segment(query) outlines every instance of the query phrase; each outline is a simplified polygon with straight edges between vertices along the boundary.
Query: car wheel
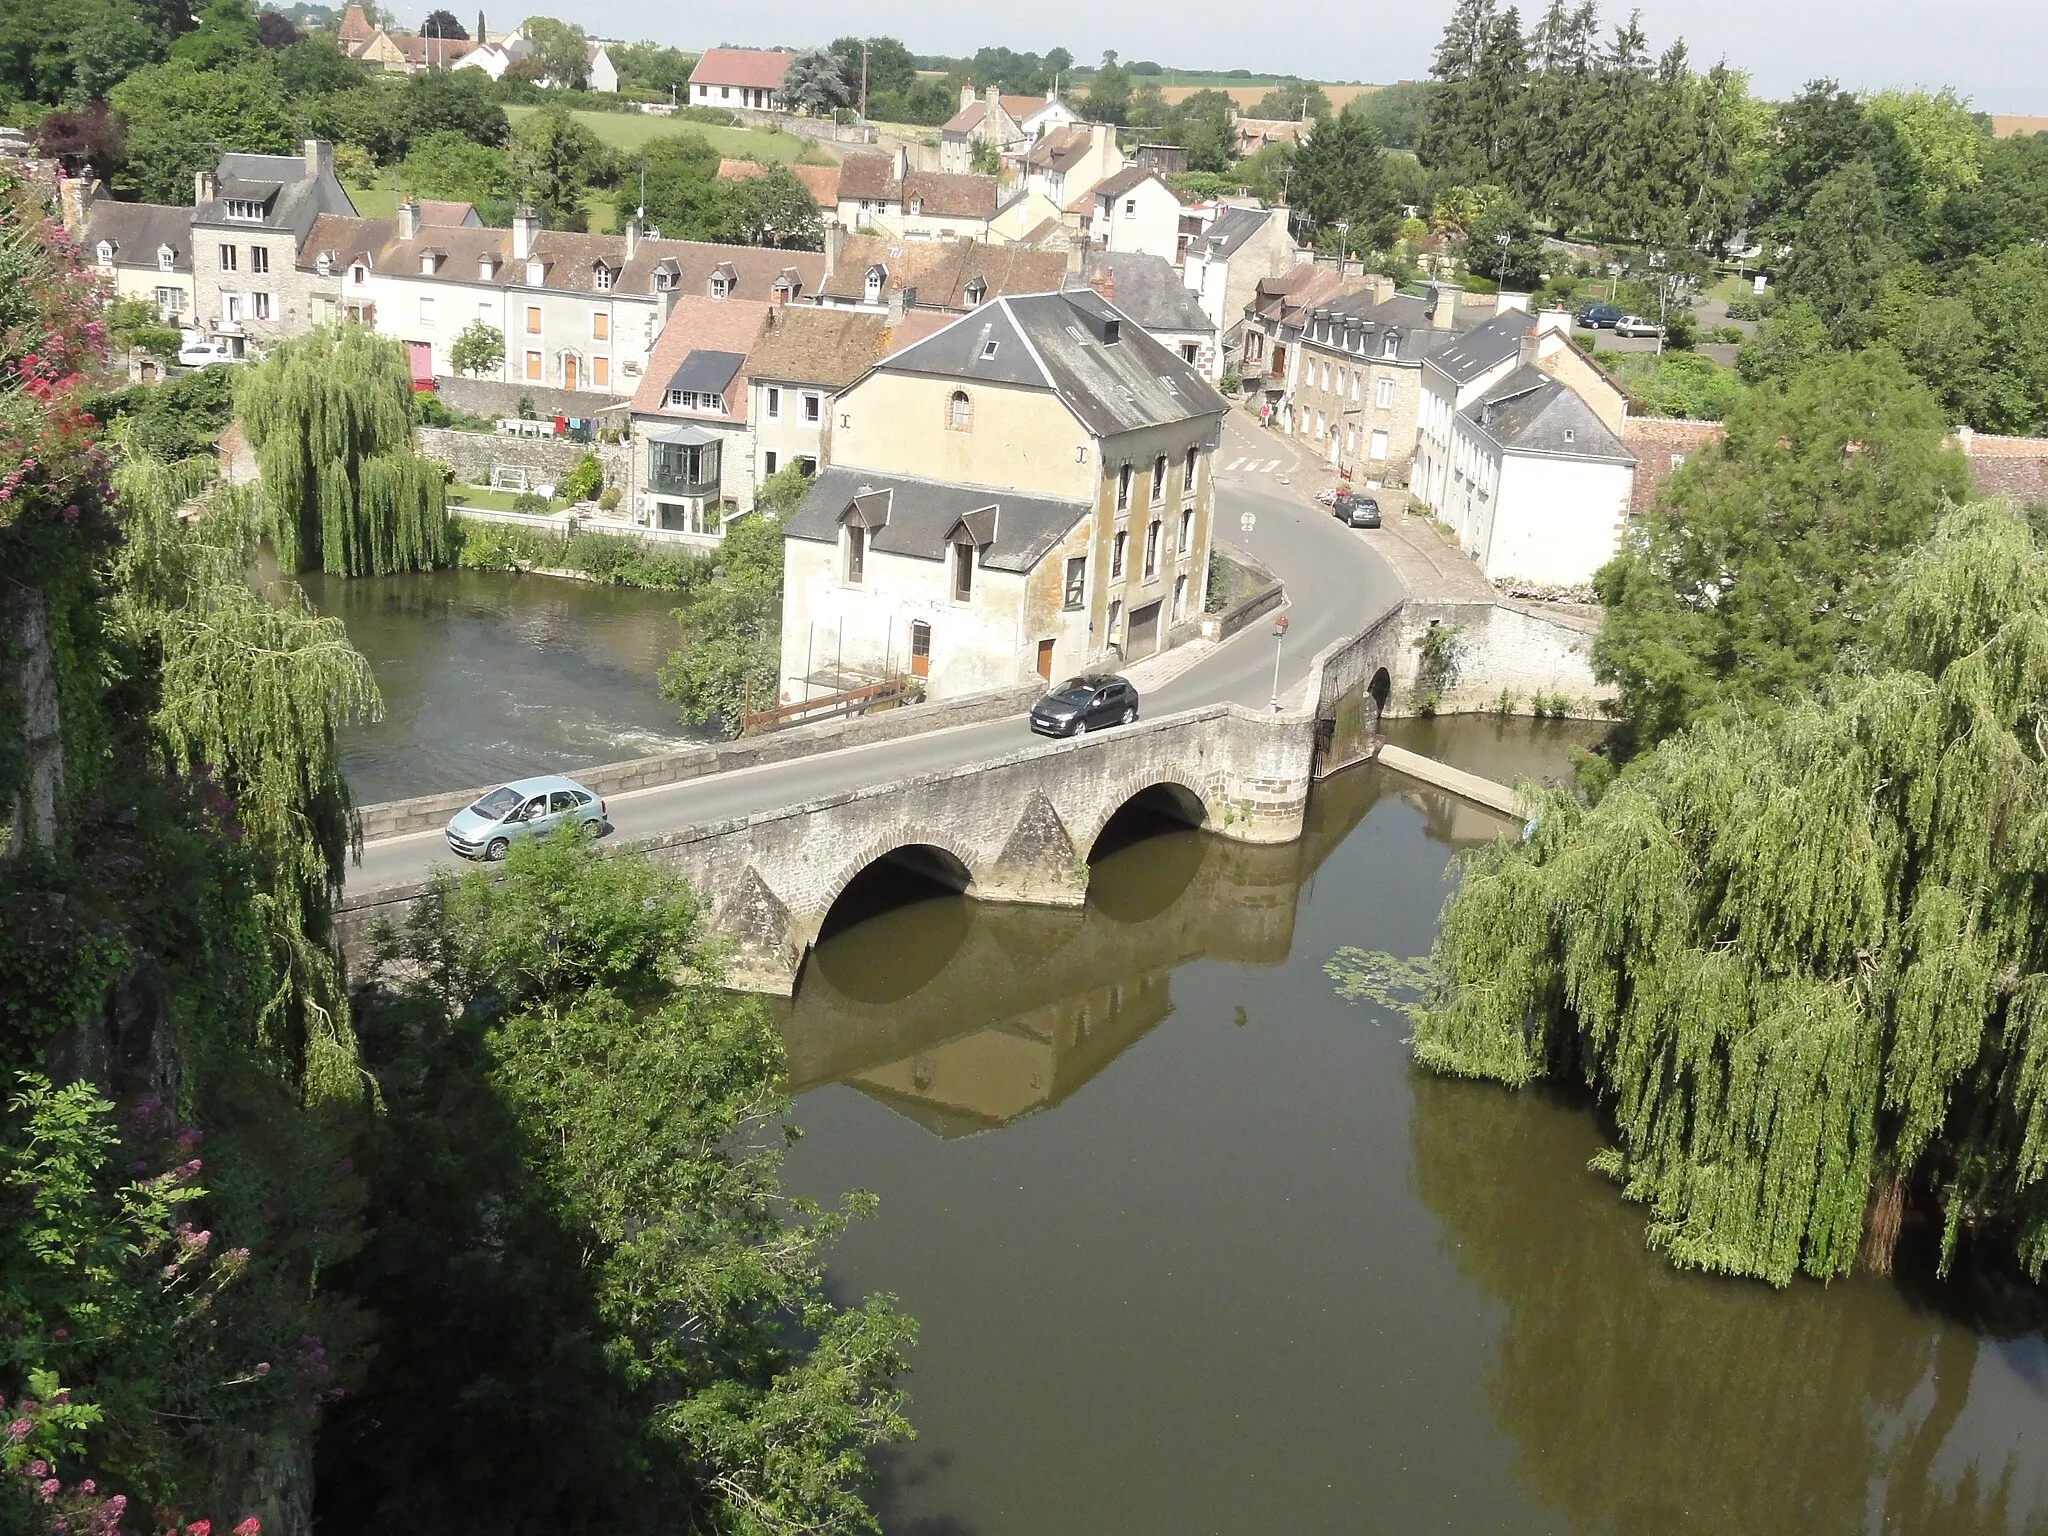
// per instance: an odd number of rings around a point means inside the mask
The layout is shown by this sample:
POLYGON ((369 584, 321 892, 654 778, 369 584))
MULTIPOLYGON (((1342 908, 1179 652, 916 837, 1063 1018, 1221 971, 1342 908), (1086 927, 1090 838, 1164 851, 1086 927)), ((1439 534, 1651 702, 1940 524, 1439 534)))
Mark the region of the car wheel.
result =
POLYGON ((507 839, 501 837, 492 839, 486 848, 484 857, 488 861, 494 862, 502 860, 506 855, 509 845, 507 839))
POLYGON ((1121 724, 1128 725, 1134 722, 1137 718, 1137 710, 1134 705, 1125 709, 1121 718, 1121 724))

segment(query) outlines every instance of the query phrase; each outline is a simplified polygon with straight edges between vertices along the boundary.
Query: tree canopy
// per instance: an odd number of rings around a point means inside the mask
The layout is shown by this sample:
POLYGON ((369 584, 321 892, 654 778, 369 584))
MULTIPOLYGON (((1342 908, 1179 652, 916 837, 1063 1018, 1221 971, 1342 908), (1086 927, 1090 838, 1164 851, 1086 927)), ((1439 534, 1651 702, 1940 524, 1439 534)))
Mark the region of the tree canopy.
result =
POLYGON ((1294 156, 1289 198, 1316 237, 1336 239, 1339 224, 1346 226, 1342 239, 1349 250, 1387 244, 1385 225, 1398 209, 1383 150, 1363 116, 1348 112, 1322 123, 1294 156))

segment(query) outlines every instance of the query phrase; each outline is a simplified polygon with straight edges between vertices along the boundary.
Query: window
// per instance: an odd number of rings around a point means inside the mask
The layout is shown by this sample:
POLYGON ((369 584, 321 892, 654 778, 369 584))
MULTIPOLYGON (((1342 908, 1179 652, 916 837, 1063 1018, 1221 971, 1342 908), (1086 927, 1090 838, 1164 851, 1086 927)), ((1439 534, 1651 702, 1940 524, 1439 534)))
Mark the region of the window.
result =
POLYGON ((778 464, 778 454, 773 450, 766 450, 764 454, 764 475, 771 476, 777 472, 778 464))
POLYGON ((592 341, 607 341, 609 337, 609 313, 599 310, 592 315, 590 332, 592 341))
POLYGON ((1184 492, 1191 492, 1195 489, 1198 455, 1197 447, 1191 446, 1185 451, 1182 486, 1184 492))
POLYGON ((609 386, 609 358, 604 356, 596 356, 591 361, 591 379, 593 384, 599 386, 609 386))
POLYGON ((864 290, 865 301, 869 303, 880 302, 886 274, 883 268, 876 266, 869 269, 865 275, 864 290))
POLYGON ((223 294, 222 299, 226 324, 233 326, 239 323, 242 317, 243 296, 238 294, 223 294))
POLYGON ((1390 332, 1384 337, 1382 354, 1383 358, 1394 358, 1398 357, 1400 342, 1399 335, 1390 332))
POLYGON ((159 247, 157 255, 157 266, 159 271, 169 272, 174 270, 175 262, 175 252, 168 246, 159 247))
POLYGON ((1111 575, 1113 579, 1119 579, 1124 575, 1127 540, 1127 531, 1118 529, 1113 536, 1111 558, 1111 575))
POLYGON ((1157 577, 1159 562, 1159 554, 1162 526, 1156 518, 1148 525, 1146 541, 1144 579, 1149 581, 1157 577))
POLYGON ((972 542, 963 538, 955 541, 952 551, 952 597, 955 602, 968 602, 972 601, 973 579, 976 551, 972 542))
POLYGON ((525 378, 529 381, 540 381, 542 377, 542 354, 538 351, 526 351, 525 356, 525 378))
POLYGON ((422 296, 419 300, 419 320, 422 325, 433 325, 436 320, 436 299, 428 296, 422 296))
POLYGON ((1131 466, 1127 463, 1119 467, 1116 496, 1116 510, 1121 511, 1128 510, 1133 474, 1131 466))
POLYGON ((1392 408, 1394 393, 1394 380, 1383 377, 1375 383, 1375 403, 1378 408, 1383 409, 1392 408))
POLYGON ((237 270, 237 248, 232 245, 223 244, 219 248, 219 270, 223 272, 233 272, 237 270))
POLYGON ((229 220, 260 223, 263 218, 263 203, 256 201, 232 199, 226 202, 226 215, 229 220))
POLYGON ((1199 353, 1198 343, 1185 342, 1180 345, 1180 351, 1184 362, 1190 365, 1196 364, 1199 353))
POLYGON ((537 306, 528 306, 526 310, 525 330, 528 335, 540 335, 542 330, 541 308, 537 306))
POLYGON ((804 455, 798 457, 795 461, 796 466, 803 475, 807 477, 814 476, 817 472, 817 459, 813 456, 804 455))
POLYGON ((815 424, 820 421, 822 410, 822 397, 819 393, 808 392, 803 395, 803 419, 806 423, 815 424))
POLYGON ((595 290, 599 292, 608 292, 613 286, 614 274, 610 268, 600 263, 593 268, 593 281, 595 290))
POLYGON ((1331 389, 1332 379, 1330 364, 1326 361, 1321 364, 1321 387, 1326 393, 1331 389))
POLYGON ((965 292, 965 300, 969 307, 977 307, 984 301, 987 289, 986 284, 982 279, 976 278, 967 285, 965 292))
POLYGON ((1135 198, 1127 198, 1124 207, 1124 212, 1126 216, 1135 216, 1137 209, 1137 202, 1135 198))
POLYGON ((1162 453, 1155 459, 1152 473, 1150 491, 1150 500, 1153 505, 1160 505, 1163 501, 1168 469, 1168 458, 1162 453))
POLYGON ((492 317, 492 306, 489 300, 484 300, 478 302, 477 311, 478 322, 488 323, 492 317))
POLYGON ((995 339, 989 339, 983 343, 980 354, 981 360, 993 360, 997 355, 1000 343, 995 339))
POLYGON ((250 271, 254 274, 268 274, 270 270, 270 253, 268 248, 259 246, 251 246, 250 251, 251 262, 250 271))
POLYGON ((172 287, 160 287, 155 290, 156 301, 160 314, 171 315, 182 313, 184 300, 183 289, 172 287))
POLYGON ((1066 561, 1063 600, 1063 608, 1069 611, 1078 610, 1083 606, 1085 599, 1086 556, 1071 557, 1066 561))
POLYGON ((864 565, 866 529, 850 523, 846 529, 845 581, 849 584, 861 584, 864 577, 864 565))
POLYGON ((1188 508, 1181 512, 1177 549, 1178 554, 1184 557, 1190 552, 1193 541, 1194 509, 1188 508))
POLYGON ((258 292, 251 295, 252 313, 253 318, 267 320, 272 318, 272 296, 267 292, 258 292))
POLYGON ((1173 619, 1177 622, 1184 617, 1188 579, 1186 575, 1181 575, 1176 578, 1173 595, 1172 610, 1173 619))
POLYGON ((781 392, 779 387, 769 386, 765 392, 765 413, 768 420, 780 420, 780 398, 781 392))
POLYGON ((1384 461, 1388 456, 1389 436, 1385 430, 1374 430, 1371 435, 1369 457, 1376 461, 1384 461))
POLYGON ((728 279, 722 275, 714 274, 709 280, 708 286, 709 296, 715 299, 723 299, 728 296, 729 284, 728 279))
POLYGON ((728 86, 721 86, 720 91, 721 99, 730 99, 730 92, 731 88, 728 86))
POLYGON ((950 396, 947 426, 953 430, 970 430, 972 412, 969 397, 964 391, 956 391, 950 396))

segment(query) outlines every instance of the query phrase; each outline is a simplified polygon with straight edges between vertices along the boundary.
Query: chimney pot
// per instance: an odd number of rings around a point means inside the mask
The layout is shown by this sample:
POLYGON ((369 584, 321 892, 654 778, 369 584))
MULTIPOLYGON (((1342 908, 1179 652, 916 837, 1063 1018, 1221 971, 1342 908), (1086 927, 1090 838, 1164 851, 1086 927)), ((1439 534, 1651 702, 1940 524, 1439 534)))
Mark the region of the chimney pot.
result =
POLYGON ((524 260, 531 254, 539 225, 538 213, 530 205, 522 205, 515 209, 513 217, 513 255, 515 260, 524 260))
POLYGON ((216 182, 212 169, 202 169, 194 173, 194 189, 195 207, 203 206, 214 201, 216 196, 216 182))
POLYGON ((416 199, 407 197, 398 204, 396 222, 398 239, 409 241, 418 237, 421 225, 421 209, 416 199))
POLYGON ((627 261, 634 260, 642 233, 638 217, 628 219, 624 231, 624 256, 627 261))
POLYGON ((1450 284, 1437 284, 1431 295, 1430 320, 1432 328, 1440 330, 1454 329, 1456 319, 1460 290, 1450 284))
POLYGON ((332 169, 332 144, 322 139, 308 138, 301 142, 308 173, 317 176, 332 169))

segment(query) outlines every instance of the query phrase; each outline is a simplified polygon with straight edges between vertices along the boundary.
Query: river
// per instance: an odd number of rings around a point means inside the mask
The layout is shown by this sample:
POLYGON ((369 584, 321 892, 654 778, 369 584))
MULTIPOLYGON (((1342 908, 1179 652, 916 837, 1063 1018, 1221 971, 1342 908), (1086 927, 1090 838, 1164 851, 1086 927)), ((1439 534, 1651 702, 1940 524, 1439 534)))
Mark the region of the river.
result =
MULTIPOLYGON (((908 1384, 919 1441, 884 1460, 880 1502, 888 1536, 1372 1532, 1982 1535, 2048 1529, 2048 1361, 2034 1289, 1927 1279, 1923 1240, 1897 1282, 1867 1276, 1786 1290, 1677 1273, 1643 1246, 1644 1214, 1585 1166, 1602 1143, 1590 1108, 1565 1096, 1443 1080, 1412 1066, 1398 1016, 1338 999, 1322 966, 1342 945, 1416 956, 1427 950, 1453 855, 1499 834, 1498 819, 1369 766, 1319 785, 1301 842, 1259 849, 1181 830, 1143 838, 1098 861, 1083 910, 995 907, 862 882, 845 925, 816 950, 783 1017, 802 1138, 787 1164, 792 1188, 824 1198, 860 1186, 881 1202, 833 1251, 835 1289, 893 1291, 923 1328, 908 1384)), ((388 717, 344 739, 344 772, 365 802, 656 749, 681 735, 651 681, 673 633, 670 596, 511 575, 448 573, 305 585, 373 661, 388 717)), ((1586 727, 1466 718, 1390 726, 1400 743, 1499 779, 1557 774, 1586 727)))

